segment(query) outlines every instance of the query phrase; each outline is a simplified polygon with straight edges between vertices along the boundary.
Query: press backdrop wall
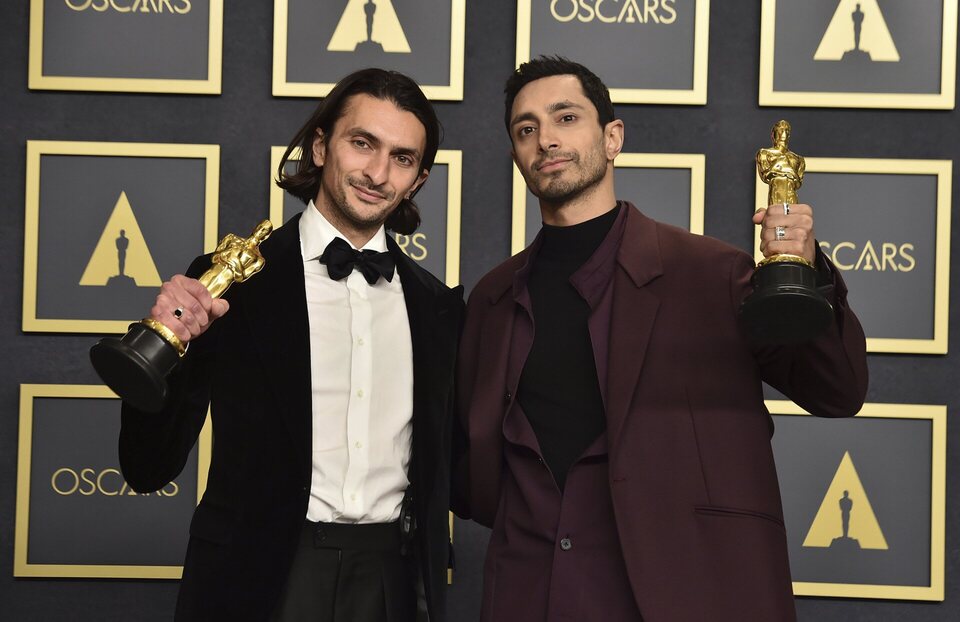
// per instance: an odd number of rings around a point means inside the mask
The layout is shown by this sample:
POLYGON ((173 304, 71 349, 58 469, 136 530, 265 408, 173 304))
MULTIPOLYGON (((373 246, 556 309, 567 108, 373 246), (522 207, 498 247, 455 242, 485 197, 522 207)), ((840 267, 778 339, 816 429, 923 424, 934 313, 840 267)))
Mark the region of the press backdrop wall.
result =
MULTIPOLYGON (((14 579, 12 570, 16 479, 19 386, 23 383, 100 383, 87 362, 91 335, 24 333, 21 328, 26 140, 46 140, 220 144, 219 234, 249 231, 251 224, 267 216, 269 147, 286 143, 317 103, 307 98, 276 98, 271 95, 273 2, 228 2, 224 10, 222 95, 212 96, 29 91, 27 87, 28 2, 0 3, 0 354, 0 620, 136 621, 171 619, 177 588, 176 581, 14 579)), ((760 29, 759 2, 715 0, 710 14, 708 102, 705 106, 617 105, 617 113, 626 125, 626 152, 702 153, 706 155, 705 233, 750 250, 754 234, 750 219, 754 204, 753 155, 777 118, 789 117, 807 151, 839 157, 955 159, 960 129, 957 111, 760 108, 757 103, 760 29)), ((502 85, 514 65, 516 6, 504 0, 467 1, 464 99, 435 104, 446 131, 443 148, 463 151, 461 281, 469 290, 487 270, 510 255, 511 166, 502 121, 502 85)), ((801 620, 960 620, 960 544, 957 527, 960 511, 957 488, 959 427, 955 424, 960 395, 957 324, 960 256, 952 260, 949 355, 870 355, 870 402, 948 404, 945 602, 929 603, 803 598, 796 603, 801 620)), ((483 528, 456 522, 457 573, 450 594, 451 619, 469 621, 478 616, 481 567, 487 534, 483 528)), ((632 53, 624 49, 619 62, 629 66, 632 53)), ((66 187, 60 200, 70 203, 70 189, 66 187)), ((890 468, 896 469, 897 456, 890 456, 890 468)))

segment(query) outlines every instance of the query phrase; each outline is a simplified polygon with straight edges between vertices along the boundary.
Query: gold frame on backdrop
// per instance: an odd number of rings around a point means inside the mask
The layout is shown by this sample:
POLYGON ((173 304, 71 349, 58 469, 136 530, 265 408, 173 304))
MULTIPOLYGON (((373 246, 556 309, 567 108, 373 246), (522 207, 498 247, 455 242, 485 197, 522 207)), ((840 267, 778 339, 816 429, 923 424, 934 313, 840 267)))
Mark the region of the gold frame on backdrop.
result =
MULTIPOLYGON (((273 72, 272 83, 272 95, 279 97, 325 97, 334 87, 336 83, 290 82, 286 79, 287 68, 288 0, 274 0, 273 72)), ((444 85, 419 85, 429 100, 463 101, 465 29, 466 0, 451 0, 450 60, 449 64, 450 82, 444 85)))
MULTIPOLYGON (((933 338, 929 339, 911 339, 866 337, 867 351, 879 353, 945 354, 948 348, 951 205, 952 160, 931 160, 806 157, 806 174, 815 173, 883 174, 894 175, 921 175, 937 177, 936 235, 933 338)), ((757 208, 766 207, 768 188, 758 177, 756 181, 755 204, 757 208)), ((763 256, 759 249, 760 239, 760 229, 755 227, 754 257, 758 262, 763 256)))
POLYGON ((943 21, 941 54, 940 93, 868 93, 848 92, 774 91, 775 16, 777 0, 762 0, 759 84, 759 106, 768 106, 908 109, 954 109, 955 103, 958 0, 943 0, 943 21))
MULTIPOLYGON (((928 420, 932 423, 931 456, 930 586, 907 586, 809 582, 793 582, 793 593, 798 596, 815 596, 906 600, 943 601, 945 585, 945 542, 947 407, 942 405, 866 403, 858 414, 857 418, 872 418, 928 420)), ((771 414, 809 416, 807 412, 792 402, 784 400, 766 400, 765 405, 771 414)))
MULTIPOLYGON (((454 528, 454 515, 451 510, 448 514, 448 525, 450 537, 450 542, 452 547, 454 528)), ((453 585, 453 569, 448 567, 447 572, 447 585, 453 585)))
POLYGON ((54 90, 163 93, 202 94, 220 94, 222 89, 223 0, 210 0, 207 65, 207 80, 179 79, 92 77, 70 76, 52 76, 43 74, 43 14, 44 0, 30 0, 30 20, 28 88, 35 90, 54 90))
MULTIPOLYGON (((658 169, 685 168, 691 171, 690 192, 690 232, 703 235, 704 229, 705 171, 705 154, 633 153, 620 153, 615 160, 615 168, 643 168, 658 169)), ((515 255, 526 247, 526 200, 527 186, 518 168, 513 164, 512 201, 511 254, 515 255)))
POLYGON ((125 333, 131 321, 38 318, 36 314, 40 196, 41 157, 45 155, 177 158, 202 159, 206 161, 204 228, 203 235, 204 252, 211 252, 217 246, 219 174, 219 145, 142 143, 50 141, 29 140, 27 144, 23 292, 23 310, 22 329, 26 332, 125 333))
MULTIPOLYGON (((707 99, 710 0, 696 0, 696 13, 694 29, 693 78, 693 89, 608 88, 613 103, 706 105, 707 99)), ((530 60, 532 11, 531 6, 532 0, 517 0, 516 66, 530 60)), ((602 72, 601 68, 593 67, 594 71, 602 72)))
MULTIPOLYGON (((448 287, 459 285, 460 277, 462 170, 462 151, 441 149, 436 153, 435 164, 447 165, 448 169, 446 243, 445 254, 445 282, 448 287)), ((283 214, 284 190, 276 185, 276 174, 286 147, 272 146, 271 151, 270 164, 269 217, 275 228, 283 225, 283 214)), ((291 154, 291 160, 300 160, 301 152, 298 146, 291 154)))
MULTIPOLYGON (((277 173, 282 157, 286 150, 286 147, 280 146, 272 146, 270 156, 269 197, 269 218, 275 229, 278 228, 284 224, 283 213, 283 207, 285 191, 277 185, 277 173)), ((302 151, 298 146, 291 152, 290 161, 299 161, 302 156, 302 151)))
MULTIPOLYGON (((182 566, 92 565, 68 564, 31 564, 28 560, 31 464, 33 434, 33 407, 35 398, 118 398, 107 386, 94 385, 22 384, 20 392, 20 407, 18 444, 17 493, 14 552, 14 577, 164 579, 181 579, 182 566)), ((198 439, 197 504, 206 487, 212 448, 212 433, 209 413, 198 439)))

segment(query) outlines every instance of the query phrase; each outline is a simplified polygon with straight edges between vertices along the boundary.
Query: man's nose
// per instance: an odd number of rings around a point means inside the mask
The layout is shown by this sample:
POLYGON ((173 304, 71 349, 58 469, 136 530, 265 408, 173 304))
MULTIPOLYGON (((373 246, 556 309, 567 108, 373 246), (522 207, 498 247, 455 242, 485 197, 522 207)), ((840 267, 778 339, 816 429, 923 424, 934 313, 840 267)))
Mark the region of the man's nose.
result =
POLYGON ((378 186, 384 183, 387 179, 389 167, 389 156, 377 153, 369 158, 363 170, 364 175, 371 180, 373 184, 378 186))
POLYGON ((556 133, 549 128, 541 128, 538 134, 538 143, 541 150, 546 151, 550 151, 558 149, 560 145, 559 139, 556 133))

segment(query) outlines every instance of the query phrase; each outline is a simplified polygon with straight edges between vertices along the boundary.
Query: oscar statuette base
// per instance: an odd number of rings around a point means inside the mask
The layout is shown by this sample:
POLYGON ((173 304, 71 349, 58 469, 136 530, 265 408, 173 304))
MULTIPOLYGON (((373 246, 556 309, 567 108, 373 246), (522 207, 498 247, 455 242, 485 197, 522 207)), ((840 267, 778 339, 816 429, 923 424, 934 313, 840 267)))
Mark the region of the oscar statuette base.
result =
POLYGON ((128 404, 139 410, 156 413, 162 410, 168 393, 167 376, 179 365, 181 356, 176 347, 144 323, 134 323, 122 338, 109 337, 102 339, 90 349, 90 357, 94 368, 103 381, 128 404))
POLYGON ((754 290, 742 303, 740 309, 740 319, 745 331, 752 342, 763 345, 788 345, 810 341, 823 333, 833 320, 833 308, 816 286, 817 270, 804 261, 791 261, 787 259, 761 263, 755 271, 751 280, 754 290))

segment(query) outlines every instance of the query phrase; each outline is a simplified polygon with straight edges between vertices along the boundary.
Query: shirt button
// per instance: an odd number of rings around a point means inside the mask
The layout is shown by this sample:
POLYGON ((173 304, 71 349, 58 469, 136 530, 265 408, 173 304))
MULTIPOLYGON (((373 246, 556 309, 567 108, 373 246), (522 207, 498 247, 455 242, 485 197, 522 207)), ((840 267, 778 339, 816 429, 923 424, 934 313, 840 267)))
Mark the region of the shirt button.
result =
POLYGON ((352 494, 350 495, 351 501, 355 501, 356 499, 356 495, 354 494, 352 494))
POLYGON ((355 444, 355 446, 357 449, 361 449, 362 447, 362 443, 359 441, 358 440, 355 444))
POLYGON ((364 344, 364 340, 362 337, 357 340, 358 345, 363 346, 364 344))
POLYGON ((572 542, 571 542, 570 538, 563 538, 560 542, 560 547, 563 551, 567 551, 571 550, 572 546, 572 542))
POLYGON ((358 398, 363 398, 364 394, 363 390, 361 389, 359 390, 358 390, 356 394, 358 398))

